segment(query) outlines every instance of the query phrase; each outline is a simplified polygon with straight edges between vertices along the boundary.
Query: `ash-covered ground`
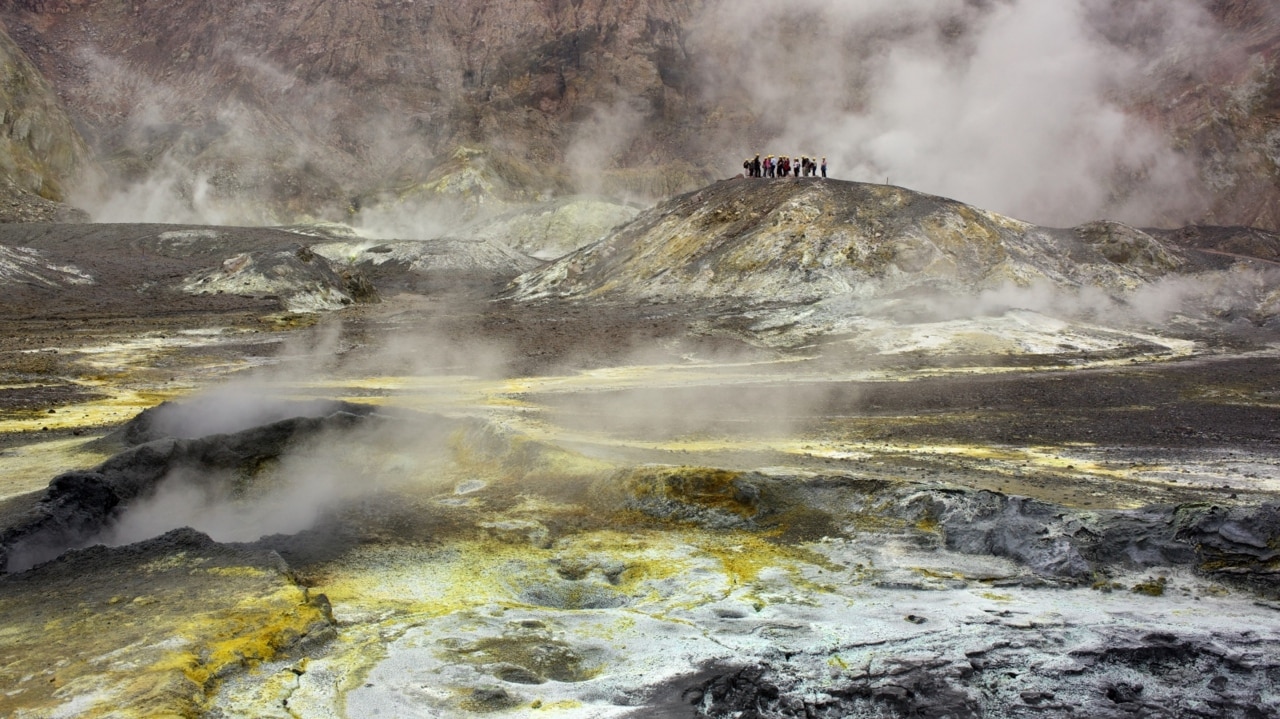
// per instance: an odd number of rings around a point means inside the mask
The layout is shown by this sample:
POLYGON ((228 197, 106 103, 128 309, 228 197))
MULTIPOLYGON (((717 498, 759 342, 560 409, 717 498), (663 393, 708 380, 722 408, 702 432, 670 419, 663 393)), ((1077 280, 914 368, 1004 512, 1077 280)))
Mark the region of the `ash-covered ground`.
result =
POLYGON ((5 271, 0 532, 6 573, 0 579, 0 713, 17 717, 94 716, 326 717, 355 716, 767 717, 1280 716, 1280 389, 1270 236, 1238 230, 1161 235, 1117 226, 1048 231, 891 188, 720 184, 651 211, 602 242, 545 265, 490 237, 421 242, 363 241, 334 228, 259 229, 126 226, 0 226, 5 271), (874 200, 912 207, 910 222, 874 200))

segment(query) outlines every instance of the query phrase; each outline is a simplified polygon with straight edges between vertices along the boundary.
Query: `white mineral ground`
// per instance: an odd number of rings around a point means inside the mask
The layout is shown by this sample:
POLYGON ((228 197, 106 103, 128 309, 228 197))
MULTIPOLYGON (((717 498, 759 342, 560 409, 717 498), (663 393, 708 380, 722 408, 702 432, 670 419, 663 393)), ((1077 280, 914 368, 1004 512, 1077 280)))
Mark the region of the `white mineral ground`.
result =
MULTIPOLYGON (((425 463, 413 447, 393 445, 351 448, 370 480, 446 513, 460 513, 483 532, 443 533, 427 542, 386 540, 367 544, 311 572, 310 592, 328 596, 338 632, 331 641, 300 656, 245 662, 245 668, 227 673, 199 706, 219 717, 688 716, 687 700, 664 683, 689 678, 690 668, 781 661, 797 687, 820 703, 825 691, 862 675, 886 687, 897 666, 956 672, 982 655, 1002 667, 988 691, 1010 706, 1031 701, 1064 708, 1093 700, 1062 688, 1061 676, 1098 674, 1110 682, 1139 682, 1148 701, 1176 696, 1185 683, 1211 681, 1188 667, 1153 679, 1081 659, 1140 636, 1166 634, 1187 641, 1273 648, 1280 643, 1278 608, 1181 569, 1112 577, 1103 589, 1022 586, 1028 570, 1008 560, 921 547, 888 525, 781 546, 751 532, 680 527, 643 530, 586 529, 547 543, 545 519, 586 510, 561 504, 496 473, 425 463), (1160 597, 1120 590, 1160 579, 1160 597), (488 508, 495 491, 517 500, 506 509, 488 508)), ((835 475, 866 465, 923 456, 945 468, 956 457, 983 465, 956 477, 1036 491, 1017 477, 1051 471, 1089 479, 1102 505, 1136 505, 1117 485, 1183 483, 1216 486, 1226 481, 1264 497, 1280 491, 1280 472, 1272 456, 1252 458, 1245 452, 1198 452, 1164 462, 1111 465, 1103 445, 1001 447, 833 440, 828 436, 762 432, 654 436, 638 425, 618 429, 559 426, 543 399, 637 390, 854 382, 910 382, 927 376, 1011 372, 1009 367, 962 366, 838 371, 803 356, 780 360, 723 362, 688 357, 682 363, 635 365, 536 377, 489 379, 461 374, 322 377, 270 385, 284 399, 332 397, 446 415, 484 418, 519 434, 583 452, 572 472, 597 475, 640 455, 658 462, 746 468, 759 456, 777 463, 763 473, 802 480, 818 459, 835 475)), ((12 437, 58 423, 76 427, 111 426, 164 398, 183 396, 225 375, 268 361, 276 371, 298 358, 230 359, 182 366, 182 382, 140 383, 132 380, 178 344, 193 349, 244 338, 226 329, 132 338, 69 350, 111 372, 96 384, 111 397, 61 408, 53 415, 0 422, 0 432, 12 437)), ((26 668, 0 702, 13 717, 132 716, 133 683, 157 667, 138 658, 204 650, 162 624, 145 641, 94 657, 26 668), (25 687, 65 674, 76 677, 43 701, 24 706, 25 687)), ((990 319, 875 329, 877 352, 891 354, 907 348, 956 346, 957 338, 1003 336, 1000 352, 1087 353, 1115 347, 1076 327, 1020 312, 993 332, 990 319)), ((90 466, 100 459, 81 439, 12 444, 5 452, 5 495, 38 489, 56 469, 90 466)), ((1194 343, 1143 335, 1144 354, 1041 367, 1043 373, 1070 373, 1115 363, 1156 362, 1195 354, 1194 343)), ((76 638, 59 631, 57 618, 44 627, 63 644, 58 655, 77 657, 76 638)))
MULTIPOLYGON (((771 672, 742 684, 766 699, 781 690, 793 716, 892 716, 916 695, 934 701, 926 716, 1112 715, 1155 707, 1165 715, 1210 716, 1250 705, 1266 716, 1280 715, 1280 605, 1188 560, 1061 581, 1012 558, 952 550, 932 513, 905 510, 933 504, 962 513, 975 495, 1013 511, 1043 500, 1047 519, 1031 529, 1049 543, 1100 528, 1102 513, 1164 503, 1220 502, 1227 512, 1280 498, 1275 337, 1262 327, 1235 346, 1189 319, 1141 323, 1063 319, 1022 308, 905 321, 850 311, 851 298, 742 311, 740 327, 757 341, 718 352, 714 332, 665 339, 609 363, 563 358, 530 377, 507 369, 502 343, 443 346, 430 318, 448 305, 385 293, 383 304, 353 306, 288 333, 289 317, 175 329, 72 333, 39 349, 78 371, 57 407, 0 414, 0 499, 17 502, 63 471, 93 468, 121 449, 107 434, 165 399, 193 401, 193 438, 229 434, 268 422, 262 410, 287 401, 336 399, 377 408, 354 429, 327 434, 265 464, 241 497, 222 496, 194 477, 129 508, 110 531, 89 539, 118 549, 85 549, 0 580, 0 715, 22 718, 184 715, 219 717, 683 717, 726 697, 686 690, 747 666, 771 672), (1045 422, 1071 410, 1069 392, 1163 380, 1180 372, 1192 377, 1167 391, 1264 418, 1254 441, 1127 444, 1100 426, 1155 416, 1127 401, 1084 408, 1065 435, 1045 422), (242 545, 207 546, 184 534, 168 550, 143 540, 187 525, 225 544, 299 532, 315 521, 341 548, 298 559, 242 545), (980 387, 1006 381, 1074 388, 1025 410, 1005 394, 994 410, 980 387), (1009 442, 981 441, 962 431, 968 419, 1004 423, 1009 442), (1232 361, 1262 368, 1256 382, 1211 381, 1232 361), (914 401, 946 381, 963 390, 951 405, 914 401), (736 496, 739 475, 761 494, 736 496)), ((607 313, 589 293, 614 291, 610 279, 561 259, 524 287, 589 297, 547 312, 607 313)), ((432 245, 335 243, 314 254, 448 269, 430 253, 463 242, 432 245)), ((1224 523, 1220 536, 1265 555, 1275 548, 1238 523, 1224 523)), ((666 277, 653 292, 717 290, 711 275, 696 282, 666 277)), ((208 283, 233 280, 241 265, 206 262, 208 283)), ((32 282, 79 282, 77 269, 46 269, 32 282)), ((683 308, 664 296, 646 300, 656 321, 683 308)), ((29 255, 6 258, 8 272, 34 277, 29 255)), ((486 243, 471 248, 495 264, 511 257, 486 243)), ((908 294, 914 273, 893 275, 908 294)), ((296 266, 306 252, 275 256, 296 266)))

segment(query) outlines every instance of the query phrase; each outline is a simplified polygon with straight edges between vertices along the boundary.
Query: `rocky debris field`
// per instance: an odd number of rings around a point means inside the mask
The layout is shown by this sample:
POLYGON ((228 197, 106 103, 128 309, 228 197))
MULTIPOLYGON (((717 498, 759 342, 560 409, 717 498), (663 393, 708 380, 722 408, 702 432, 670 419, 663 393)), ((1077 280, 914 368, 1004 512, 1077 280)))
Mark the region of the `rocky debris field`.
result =
POLYGON ((0 281, 4 282, 0 415, 0 612, 14 619, 0 636, 0 713, 21 717, 84 716, 336 717, 345 716, 773 717, 1280 716, 1280 451, 1273 234, 1235 228, 1147 231, 1108 223, 1051 231, 897 188, 842 183, 729 181, 674 200, 554 262, 512 250, 500 235, 528 218, 499 220, 488 237, 368 241, 339 226, 277 228, 69 225, 0 225, 0 281), (992 296, 1012 278, 1049 289, 992 296))
POLYGON ((81 712, 200 709, 221 716, 260 716, 274 706, 320 716, 393 710, 408 717, 549 709, 565 716, 998 716, 1088 711, 1091 716, 1271 716, 1277 702, 1280 505, 1273 501, 1152 505, 1133 510, 1088 510, 946 483, 868 477, 852 466, 824 474, 775 468, 744 472, 684 465, 617 465, 533 441, 486 423, 319 402, 271 406, 269 414, 292 417, 225 433, 194 436, 217 407, 164 405, 139 417, 111 440, 130 447, 93 470, 66 473, 39 495, 9 500, 3 537, 9 576, 0 581, 0 602, 40 625, 17 624, 2 645, 20 666, 36 655, 34 632, 57 635, 68 663, 12 679, 9 706, 53 711, 78 692, 81 712), (215 535, 229 532, 220 504, 251 513, 277 496, 315 505, 314 525, 243 544, 167 526, 184 522, 163 499, 175 483, 198 487, 205 505, 191 520, 215 535), (114 548, 71 549, 146 523, 160 537, 114 548), (74 575, 79 599, 22 609, 74 575), (336 493, 313 474, 341 456, 344 481, 361 484, 336 493), (225 575, 236 607, 211 601, 205 577, 225 575), (65 635, 92 617, 101 622, 89 641, 65 635), (147 616, 151 631, 142 635, 116 606, 147 616), (290 456, 329 456, 290 472, 290 456), (145 682, 130 668, 146 656, 145 682), (102 654, 115 641, 128 650, 102 654))

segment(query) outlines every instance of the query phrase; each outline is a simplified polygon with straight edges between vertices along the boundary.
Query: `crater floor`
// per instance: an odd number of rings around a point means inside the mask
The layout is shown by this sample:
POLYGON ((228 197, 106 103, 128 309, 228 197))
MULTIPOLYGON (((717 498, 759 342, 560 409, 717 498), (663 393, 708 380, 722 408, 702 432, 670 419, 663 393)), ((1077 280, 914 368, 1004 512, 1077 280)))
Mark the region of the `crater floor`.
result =
MULTIPOLYGON (((195 465, 165 466, 155 492, 127 508, 113 529, 52 562, 1 577, 0 713, 16 717, 185 715, 226 717, 485 716, 643 717, 742 716, 1273 716, 1280 712, 1277 490, 1280 486, 1280 376, 1273 337, 1181 333, 1109 353, 1063 341, 1051 351, 948 354, 835 342, 786 351, 749 343, 669 304, 529 305, 405 294, 317 319, 238 307, 225 312, 24 324, 0 341, 10 374, 0 411, 3 528, 23 527, 53 476, 132 456, 119 429, 139 412, 169 399, 197 409, 165 448, 188 442, 258 442, 269 410, 302 400, 344 400, 373 411, 209 476, 204 483, 182 478, 195 465)), ((953 321, 946 327, 908 327, 918 335, 965 330, 953 321)))

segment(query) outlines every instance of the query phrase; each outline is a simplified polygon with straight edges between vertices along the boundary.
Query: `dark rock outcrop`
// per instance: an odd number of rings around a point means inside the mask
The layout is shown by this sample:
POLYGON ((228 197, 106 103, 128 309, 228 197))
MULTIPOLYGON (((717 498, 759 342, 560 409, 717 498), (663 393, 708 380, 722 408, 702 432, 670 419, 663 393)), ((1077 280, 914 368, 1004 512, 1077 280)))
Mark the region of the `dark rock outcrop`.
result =
MULTIPOLYGON (((89 471, 72 471, 53 479, 43 496, 21 519, 0 531, 0 556, 8 572, 21 571, 93 539, 109 526, 131 503, 151 495, 174 470, 189 469, 198 482, 226 482, 238 476, 251 477, 261 465, 281 456, 292 444, 326 431, 342 430, 360 423, 368 415, 339 411, 323 416, 290 418, 230 434, 214 434, 195 439, 159 438, 129 449, 89 471)), ((153 416, 141 423, 133 438, 164 433, 153 416)))
POLYGON ((1021 563, 1040 575, 1075 582, 1088 582, 1111 571, 1184 566, 1217 579, 1244 585, 1267 596, 1280 596, 1280 504, 1226 507, 1210 505, 1151 506, 1136 510, 1080 511, 1033 500, 989 492, 926 492, 907 501, 905 516, 938 524, 946 548, 960 552, 1007 557, 1021 563))
POLYGON ((871 662, 850 675, 814 676, 804 669, 807 657, 795 656, 723 670, 708 679, 681 689, 692 716, 824 719, 863 716, 939 719, 996 716, 1083 716, 1118 719, 1136 716, 1169 718, 1234 716, 1260 719, 1275 715, 1269 702, 1280 664, 1264 654, 1268 642, 1257 640, 1246 630, 1231 636, 1193 633, 1182 636, 1133 628, 1103 628, 1094 646, 1079 646, 1057 660, 1049 660, 1071 627, 1062 627, 1040 632, 1022 632, 1014 639, 965 649, 937 647, 906 652, 883 646, 884 661, 871 662))

